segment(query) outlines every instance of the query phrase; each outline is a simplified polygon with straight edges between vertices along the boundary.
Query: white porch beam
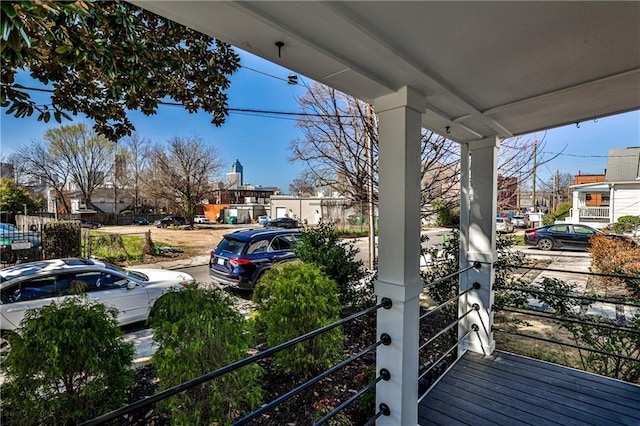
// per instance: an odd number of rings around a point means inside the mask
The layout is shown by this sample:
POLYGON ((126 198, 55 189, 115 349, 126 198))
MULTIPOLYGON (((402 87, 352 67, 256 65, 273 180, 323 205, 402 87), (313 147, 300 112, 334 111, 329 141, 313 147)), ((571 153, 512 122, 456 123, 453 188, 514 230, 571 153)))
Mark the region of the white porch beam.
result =
POLYGON ((497 178, 497 158, 500 141, 494 136, 462 146, 461 200, 460 269, 464 269, 474 262, 480 262, 481 268, 471 269, 460 276, 460 292, 467 290, 476 283, 480 283, 480 289, 469 293, 460 299, 458 311, 460 318, 476 305, 477 311, 465 316, 459 324, 458 331, 459 338, 463 338, 476 324, 478 332, 474 332, 459 347, 459 356, 467 350, 490 355, 496 347, 491 330, 493 319, 491 309, 494 299, 493 285, 495 278, 494 264, 497 259, 496 248, 497 178))
POLYGON ((377 329, 378 337, 385 333, 391 337, 391 344, 377 349, 377 370, 387 369, 390 373, 390 380, 378 383, 376 392, 377 408, 382 402, 390 408, 390 415, 378 419, 376 425, 404 425, 417 424, 418 376, 418 346, 419 296, 423 288, 423 282, 419 274, 420 218, 420 145, 421 116, 425 108, 425 97, 408 87, 404 87, 396 93, 376 99, 374 105, 379 118, 379 250, 378 278, 375 284, 375 291, 379 301, 384 297, 391 299, 393 306, 389 309, 379 309, 377 316, 377 329))

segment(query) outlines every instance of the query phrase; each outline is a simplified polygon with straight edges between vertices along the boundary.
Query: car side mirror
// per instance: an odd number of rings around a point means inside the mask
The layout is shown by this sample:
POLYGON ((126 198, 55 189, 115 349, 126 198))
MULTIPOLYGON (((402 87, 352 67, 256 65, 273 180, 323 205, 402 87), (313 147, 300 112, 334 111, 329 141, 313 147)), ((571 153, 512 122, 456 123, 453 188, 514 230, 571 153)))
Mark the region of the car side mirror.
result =
POLYGON ((128 281, 127 284, 127 290, 131 290, 135 288, 137 284, 136 283, 132 281, 128 281))

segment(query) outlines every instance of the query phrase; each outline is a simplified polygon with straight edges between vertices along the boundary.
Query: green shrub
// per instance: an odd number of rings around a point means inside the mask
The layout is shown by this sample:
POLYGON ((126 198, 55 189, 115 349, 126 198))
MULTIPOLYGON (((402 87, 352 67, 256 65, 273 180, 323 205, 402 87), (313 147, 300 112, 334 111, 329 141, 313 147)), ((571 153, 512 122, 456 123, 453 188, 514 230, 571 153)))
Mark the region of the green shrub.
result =
MULTIPOLYGON (((157 301, 150 317, 150 323, 154 331, 154 340, 160 345, 151 360, 156 368, 161 390, 175 386, 247 357, 252 340, 246 319, 234 308, 233 301, 224 291, 217 289, 206 290, 195 288, 188 288, 178 292, 170 292, 157 301)), ((262 391, 259 382, 262 372, 258 364, 252 364, 181 393, 158 404, 159 410, 168 410, 175 424, 230 424, 243 411, 249 412, 261 405, 262 391)))
POLYGON ((125 402, 125 391, 132 383, 132 363, 134 352, 133 344, 126 342, 116 320, 117 311, 102 304, 89 304, 79 299, 71 298, 58 305, 54 304, 27 312, 18 333, 10 335, 11 349, 3 365, 7 381, 2 388, 3 424, 73 424, 90 419, 119 407, 125 402))
POLYGON ((627 216, 621 216, 613 226, 614 232, 621 234, 627 232, 631 232, 640 227, 640 216, 627 215, 627 216))
POLYGON ((460 216, 459 209, 454 207, 449 203, 444 200, 439 199, 432 201, 432 207, 436 215, 436 226, 453 226, 458 225, 460 220, 460 216))
POLYGON ((565 220, 567 216, 569 216, 570 211, 573 205, 569 203, 561 203, 557 208, 555 212, 548 214, 543 217, 542 223, 545 225, 549 225, 554 224, 556 220, 565 220))
POLYGON ((360 286, 361 280, 365 277, 364 262, 355 259, 359 251, 352 243, 346 243, 340 240, 338 234, 330 224, 320 223, 316 228, 303 228, 299 242, 294 245, 295 254, 304 262, 314 264, 322 269, 326 275, 337 283, 340 294, 340 303, 344 306, 363 304, 363 298, 372 293, 372 288, 360 286))
MULTIPOLYGON (((292 263, 274 267, 265 274, 254 290, 253 299, 256 304, 257 320, 260 325, 257 329, 264 330, 267 344, 272 347, 332 323, 339 319, 340 308, 337 285, 334 280, 327 277, 319 267, 310 264, 292 263)), ((342 353, 343 333, 339 328, 335 328, 314 338, 277 353, 274 357, 274 366, 281 372, 309 376, 326 370, 340 359, 342 353)))

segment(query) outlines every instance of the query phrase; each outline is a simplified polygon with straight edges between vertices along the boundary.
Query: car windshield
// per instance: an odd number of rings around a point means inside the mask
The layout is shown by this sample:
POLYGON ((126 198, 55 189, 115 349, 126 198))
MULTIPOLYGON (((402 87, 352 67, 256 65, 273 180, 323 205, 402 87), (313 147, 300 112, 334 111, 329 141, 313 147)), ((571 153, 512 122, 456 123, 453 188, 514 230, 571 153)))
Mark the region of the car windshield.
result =
POLYGON ((143 281, 147 281, 150 279, 146 275, 140 272, 136 271, 134 271, 122 268, 115 265, 105 263, 105 268, 113 270, 119 272, 129 277, 130 277, 143 281))
POLYGON ((226 253, 241 254, 246 244, 245 242, 226 237, 218 244, 217 250, 226 253))

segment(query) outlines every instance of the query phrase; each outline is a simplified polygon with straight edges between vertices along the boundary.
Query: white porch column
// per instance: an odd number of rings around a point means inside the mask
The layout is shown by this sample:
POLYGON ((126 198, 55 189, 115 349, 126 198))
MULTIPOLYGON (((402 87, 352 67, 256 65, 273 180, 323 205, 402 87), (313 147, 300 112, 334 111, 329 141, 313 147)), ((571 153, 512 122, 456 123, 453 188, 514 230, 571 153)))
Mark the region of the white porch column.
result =
POLYGON ((461 151, 462 159, 461 185, 460 268, 465 268, 474 262, 481 262, 480 270, 472 269, 462 274, 460 278, 460 293, 472 287, 476 281, 481 286, 479 290, 468 293, 459 300, 459 316, 465 315, 476 303, 480 310, 469 314, 459 323, 458 330, 459 339, 465 335, 474 325, 478 325, 478 333, 474 332, 457 348, 460 356, 466 349, 480 353, 491 354, 496 347, 491 330, 493 319, 491 308, 494 300, 493 285, 495 277, 494 264, 497 258, 496 246, 497 180, 497 156, 500 143, 498 137, 490 137, 482 140, 463 145, 461 151))
POLYGON ((377 420, 376 425, 417 425, 418 375, 418 347, 419 295, 422 291, 423 283, 419 273, 420 221, 420 147, 421 115, 425 108, 425 98, 409 87, 404 87, 396 93, 376 99, 374 105, 379 118, 379 249, 378 278, 375 284, 375 292, 379 301, 384 297, 391 299, 393 304, 392 309, 379 309, 377 316, 377 334, 379 338, 385 332, 392 338, 389 346, 381 345, 377 350, 377 372, 384 368, 390 372, 390 380, 378 382, 376 393, 377 407, 383 402, 390 408, 390 415, 381 417, 377 420))

